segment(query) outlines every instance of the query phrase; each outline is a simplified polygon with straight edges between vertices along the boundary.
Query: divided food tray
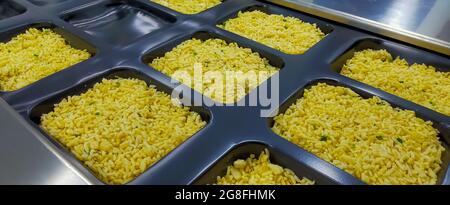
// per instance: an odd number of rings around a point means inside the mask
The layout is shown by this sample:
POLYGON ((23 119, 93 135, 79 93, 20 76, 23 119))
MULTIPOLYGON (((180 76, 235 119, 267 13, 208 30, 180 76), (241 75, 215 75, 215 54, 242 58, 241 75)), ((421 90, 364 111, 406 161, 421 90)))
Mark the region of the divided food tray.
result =
MULTIPOLYGON (((38 127, 40 116, 51 111, 55 103, 68 96, 83 93, 102 78, 131 77, 143 80, 168 94, 180 84, 171 82, 171 78, 147 65, 152 60, 163 55, 182 42, 193 37, 202 39, 219 38, 229 42, 235 42, 242 47, 250 48, 269 60, 271 64, 282 69, 276 75, 280 78, 279 92, 280 102, 279 113, 283 112, 298 99, 302 96, 304 90, 320 82, 347 87, 366 98, 377 96, 389 102, 392 106, 414 111, 419 118, 433 122, 433 126, 440 131, 439 136, 446 150, 443 154, 443 164, 439 176, 438 184, 450 184, 450 153, 448 149, 450 142, 450 117, 429 109, 368 85, 343 76, 338 73, 343 64, 357 51, 369 48, 378 49, 386 49, 394 56, 404 57, 409 63, 423 63, 431 65, 444 72, 448 72, 450 61, 448 57, 355 28, 296 11, 263 1, 249 0, 227 0, 217 6, 195 15, 185 15, 147 0, 9 0, 0 2, 0 41, 6 42, 29 27, 52 28, 66 39, 73 47, 89 51, 93 56, 89 59, 47 77, 21 89, 10 92, 0 92, 1 96, 34 127, 42 132, 43 141, 56 148, 60 154, 92 184, 103 184, 63 146, 38 127), (238 12, 245 10, 258 10, 268 13, 296 17, 306 22, 315 23, 327 36, 302 55, 289 55, 233 33, 220 29, 216 25, 236 16, 238 12)), ((266 148, 271 152, 271 162, 293 170, 299 177, 306 177, 320 184, 364 184, 364 182, 279 136, 272 132, 273 119, 260 117, 260 111, 268 108, 263 106, 207 106, 205 101, 202 106, 192 106, 192 110, 200 114, 207 123, 205 127, 128 184, 213 184, 216 177, 224 174, 228 165, 237 159, 245 158, 252 154, 258 155, 266 148)), ((248 102, 249 94, 243 99, 248 102)), ((270 80, 264 83, 270 85, 270 80)))

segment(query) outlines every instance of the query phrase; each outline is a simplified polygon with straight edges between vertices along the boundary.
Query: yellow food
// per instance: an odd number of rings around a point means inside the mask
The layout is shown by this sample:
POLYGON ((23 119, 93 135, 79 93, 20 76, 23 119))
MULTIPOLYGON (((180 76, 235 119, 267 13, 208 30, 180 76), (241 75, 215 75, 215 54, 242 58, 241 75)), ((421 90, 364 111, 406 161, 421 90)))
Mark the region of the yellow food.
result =
POLYGON ((65 146, 100 179, 109 184, 124 184, 135 178, 202 128, 206 124, 197 113, 191 112, 187 107, 175 106, 172 102, 170 96, 148 85, 143 81, 135 79, 114 79, 108 80, 104 79, 83 94, 66 98, 56 105, 53 111, 41 117, 41 127, 53 137, 65 146))
POLYGON ((275 123, 272 129, 276 133, 288 140, 370 184, 436 184, 438 179, 437 173, 441 170, 441 156, 444 150, 438 137, 438 131, 432 127, 432 123, 416 117, 413 111, 403 110, 391 107, 390 104, 376 97, 364 99, 348 88, 338 87, 321 83, 305 91, 304 96, 288 108, 286 112, 275 117, 275 123))
POLYGON ((270 162, 270 157, 268 149, 264 150, 257 159, 253 153, 249 158, 244 160, 242 159, 237 160, 231 165, 227 168, 227 172, 225 176, 220 177, 219 175, 217 178, 217 184, 220 185, 313 185, 315 181, 312 181, 306 178, 301 179, 296 176, 294 172, 289 169, 277 165, 270 162))
POLYGON ((239 12, 238 17, 227 21, 221 25, 218 26, 229 31, 243 36, 288 54, 302 54, 325 37, 325 34, 314 24, 307 23, 293 17, 285 17, 282 15, 269 14, 259 11, 252 11, 250 12, 239 12))
POLYGON ((232 103, 238 101, 256 87, 278 71, 279 69, 269 64, 269 61, 250 49, 240 47, 235 43, 228 43, 220 39, 209 39, 205 41, 193 39, 184 42, 160 58, 154 59, 149 65, 169 76, 180 81, 218 102, 225 103, 232 103), (196 76, 194 71, 197 65, 201 66, 202 76, 196 76), (248 77, 248 74, 255 74, 255 77, 248 77), (197 88, 195 84, 200 84, 202 88, 197 88), (228 79, 232 79, 227 82, 227 72, 229 75, 228 79), (185 72, 184 76, 179 74, 185 72), (232 91, 227 93, 227 89, 232 91))
POLYGON ((347 61, 341 70, 341 74, 381 89, 446 115, 450 115, 450 72, 438 72, 434 67, 423 64, 417 64, 409 65, 406 60, 399 58, 393 59, 392 55, 385 50, 375 50, 369 49, 360 52, 356 52, 353 58, 347 61))
POLYGON ((152 0, 152 1, 182 13, 187 14, 195 14, 203 11, 213 7, 223 2, 221 1, 223 0, 152 0))
POLYGON ((48 76, 64 69, 87 59, 91 56, 87 51, 75 49, 68 45, 63 37, 49 29, 43 29, 29 28, 26 32, 15 37, 10 41, 6 43, 0 43, 0 90, 5 91, 12 91, 17 90, 48 76))

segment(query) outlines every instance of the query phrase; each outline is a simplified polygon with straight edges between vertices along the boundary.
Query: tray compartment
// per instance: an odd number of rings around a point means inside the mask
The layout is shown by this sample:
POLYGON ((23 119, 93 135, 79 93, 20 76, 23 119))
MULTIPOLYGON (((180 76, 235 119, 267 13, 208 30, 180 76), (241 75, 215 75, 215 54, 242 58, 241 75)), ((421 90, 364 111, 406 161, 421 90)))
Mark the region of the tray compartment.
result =
POLYGON ((330 34, 334 30, 334 26, 325 21, 323 21, 303 13, 293 11, 287 8, 280 7, 272 4, 258 2, 253 5, 237 11, 231 14, 224 17, 220 18, 216 21, 216 24, 219 25, 225 22, 230 19, 233 19, 237 17, 239 12, 260 11, 267 14, 271 14, 282 15, 286 17, 294 17, 308 23, 316 24, 319 29, 326 34, 330 34))
MULTIPOLYGON (((392 55, 393 59, 400 58, 405 59, 410 67, 414 64, 423 64, 435 67, 438 72, 450 72, 450 60, 436 54, 405 46, 379 39, 365 39, 357 42, 349 49, 331 63, 332 70, 341 73, 341 70, 348 60, 353 59, 355 52, 363 51, 367 49, 380 50, 384 49, 392 55)), ((436 105, 436 100, 433 105, 432 99, 441 98, 443 88, 435 88, 434 92, 430 93, 430 98, 422 98, 418 95, 410 94, 413 93, 423 93, 423 90, 413 90, 418 88, 427 89, 425 85, 413 80, 411 75, 402 75, 405 77, 390 72, 392 82, 388 84, 384 84, 383 79, 375 80, 364 77, 367 81, 365 82, 356 78, 353 79, 362 83, 363 83, 398 96, 404 99, 415 103, 423 107, 426 107, 444 115, 448 114, 445 108, 445 101, 440 101, 436 105), (416 86, 414 88, 410 87, 411 83, 416 86), (402 93, 397 89, 403 89, 402 93), (441 90, 439 94, 437 91, 436 89, 441 90), (367 83, 371 80, 372 84, 367 83), (402 96, 403 92, 407 93, 402 96)), ((435 82, 424 77, 420 77, 425 82, 430 82, 426 85, 433 86, 435 82)), ((373 75, 379 76, 382 73, 377 73, 372 70, 373 75)), ((421 71, 420 76, 425 76, 424 70, 420 69, 421 71)), ((410 71, 402 69, 400 73, 406 73, 410 71)), ((411 71, 412 72, 419 72, 419 70, 411 71)), ((444 77, 443 75, 441 81, 442 83, 444 77)), ((352 78, 350 75, 346 77, 352 78)), ((442 86, 449 86, 447 85, 441 85, 442 86)))
MULTIPOLYGON (((322 39, 307 49, 303 54, 309 50, 314 47, 326 38, 329 34, 333 32, 334 28, 333 26, 325 22, 301 13, 295 12, 270 4, 263 3, 259 3, 245 8, 235 12, 231 14, 221 18, 217 21, 217 25, 221 25, 229 20, 234 19, 238 17, 239 12, 246 12, 259 11, 269 15, 282 15, 285 17, 293 17, 302 21, 306 23, 314 24, 326 35, 322 39)), ((273 48, 272 47, 256 40, 248 39, 254 42, 273 48)), ((227 31, 243 37, 249 39, 248 38, 232 31, 227 31)), ((301 54, 290 54, 293 55, 303 55, 301 54)), ((284 51, 279 51, 284 53, 284 51)))
POLYGON ((143 63, 148 64, 152 62, 155 58, 163 57, 166 53, 170 51, 183 42, 194 38, 201 40, 206 40, 215 38, 224 40, 228 43, 237 43, 240 47, 249 48, 254 52, 259 53, 261 57, 268 59, 271 65, 281 69, 283 68, 285 64, 283 59, 273 54, 262 49, 256 48, 250 44, 246 42, 240 42, 236 41, 229 37, 221 35, 213 31, 197 31, 197 32, 174 39, 156 47, 151 49, 144 55, 142 59, 143 63))
POLYGON ((212 184, 216 183, 217 176, 224 176, 227 172, 228 166, 232 165, 236 160, 241 159, 246 159, 252 154, 254 154, 256 158, 266 149, 270 152, 270 162, 272 163, 291 170, 301 179, 304 177, 314 181, 316 185, 324 185, 335 184, 337 183, 327 177, 290 157, 288 154, 277 148, 273 148, 265 144, 257 142, 245 142, 234 147, 220 158, 212 165, 198 178, 193 183, 199 185, 212 184))
MULTIPOLYGON (((218 34, 214 31, 198 31, 191 34, 180 37, 168 42, 154 48, 149 51, 143 56, 142 61, 148 66, 153 60, 157 58, 162 57, 168 52, 172 50, 181 43, 191 39, 198 39, 203 41, 209 39, 219 39, 223 40, 228 43, 237 43, 240 47, 245 48, 250 48, 254 52, 258 53, 262 58, 266 58, 272 66, 277 67, 275 68, 282 69, 284 66, 284 60, 278 56, 272 53, 260 48, 252 46, 251 43, 245 42, 236 41, 226 36, 218 34)), ((241 98, 236 101, 242 100, 247 94, 241 98)), ((156 70, 156 68, 152 68, 156 70)), ((249 93, 252 91, 251 89, 249 93)), ((259 86, 258 85, 255 89, 259 86)))
MULTIPOLYGON (((218 6, 228 0, 220 0, 223 1, 219 3, 219 4, 208 7, 208 8, 205 7, 201 8, 203 7, 196 8, 196 7, 191 5, 191 7, 187 7, 182 8, 177 5, 173 6, 175 5, 168 6, 161 4, 158 2, 154 0, 150 0, 152 3, 157 4, 164 7, 177 12, 188 15, 193 15, 197 14, 202 13, 211 9, 218 6), (186 11, 182 9, 187 9, 186 11), (192 10, 189 10, 190 9, 192 10)), ((198 2, 197 6, 198 5, 204 5, 205 3, 198 2)), ((190 2, 186 4, 191 4, 192 2, 190 2)), ((195 5, 196 3, 197 2, 193 2, 194 4, 195 5)))
MULTIPOLYGON (((73 48, 81 50, 85 50, 90 53, 92 59, 96 55, 97 51, 95 47, 85 40, 58 26, 54 24, 46 22, 41 22, 39 23, 35 23, 17 27, 6 31, 0 34, 0 42, 6 43, 16 36, 25 32, 31 28, 41 29, 45 28, 46 29, 50 29, 54 32, 60 35, 64 38, 68 45, 69 45, 73 48)), ((50 75, 45 77, 17 90, 11 91, 0 91, 0 95, 9 92, 20 92, 20 90, 24 88, 34 84, 39 81, 43 80, 46 78, 56 73, 50 75)), ((62 70, 68 69, 82 62, 78 63, 73 65, 65 68, 62 70)), ((63 70, 59 71, 60 72, 63 70)))
POLYGON ((353 57, 355 52, 370 49, 376 50, 385 49, 392 55, 394 59, 398 57, 406 60, 410 64, 415 64, 413 63, 430 65, 434 67, 438 70, 442 72, 450 72, 450 60, 443 56, 427 51, 414 47, 410 47, 396 43, 376 38, 367 38, 360 40, 356 41, 354 44, 332 62, 331 63, 331 69, 339 73, 341 69, 346 62, 353 57))
MULTIPOLYGON (((445 150, 442 154, 441 159, 442 160, 441 169, 438 173, 438 179, 436 184, 448 183, 450 176, 447 172, 449 171, 450 157, 449 145, 450 143, 450 131, 445 125, 438 122, 432 121, 434 120, 424 118, 418 115, 415 116, 422 119, 425 121, 430 121, 433 123, 433 127, 438 131, 438 137, 441 143, 445 150)), ((288 108, 295 103, 299 99, 303 97, 304 91, 320 83, 324 83, 328 85, 337 86, 351 89, 353 91, 365 99, 375 97, 375 95, 369 93, 364 90, 345 84, 347 83, 330 80, 321 79, 312 81, 303 88, 300 89, 296 92, 284 102, 281 105, 279 109, 279 113, 285 113, 288 108)), ((401 109, 408 110, 407 108, 401 105, 394 104, 387 99, 381 97, 379 98, 389 103, 392 107, 401 109)), ((275 122, 273 117, 268 119, 268 125, 271 129, 273 127, 275 122)), ((284 139, 284 138, 275 133, 275 134, 284 139)), ((290 142, 295 145, 300 147, 300 146, 290 142)))
POLYGON ((83 9, 66 14, 62 16, 63 19, 77 28, 83 30, 92 36, 97 39, 103 39, 114 45, 125 45, 134 41, 143 36, 161 29, 175 22, 176 18, 151 7, 138 1, 124 0, 117 1, 109 0, 88 7, 83 9))
MULTIPOLYGON (((62 144, 54 138, 39 126, 41 122, 41 116, 52 111, 57 103, 69 96, 80 95, 93 87, 97 83, 104 79, 114 79, 118 77, 123 78, 131 78, 145 81, 149 85, 154 85, 157 90, 166 93, 170 95, 173 89, 163 84, 141 72, 130 68, 115 68, 101 75, 91 78, 80 84, 74 86, 66 90, 49 97, 35 104, 28 112, 28 121, 45 136, 47 140, 51 142, 55 146, 62 152, 65 159, 69 161, 82 172, 86 175, 93 177, 96 177, 84 163, 80 161, 62 144)), ((202 119, 206 124, 203 128, 197 131, 197 133, 206 128, 208 125, 211 118, 211 114, 207 108, 198 106, 190 106, 190 110, 199 114, 202 119)), ((145 170, 147 171, 160 161, 177 149, 175 148, 145 170)), ((187 140, 194 138, 196 134, 191 135, 187 140)), ((177 147, 181 146, 185 142, 181 142, 177 147)), ((99 180, 98 180, 99 183, 105 183, 99 180)), ((142 175, 144 172, 139 175, 142 175)))
POLYGON ((51 23, 45 22, 41 22, 37 23, 34 23, 23 26, 16 27, 9 30, 5 31, 0 34, 0 42, 8 42, 14 37, 22 33, 31 28, 42 29, 42 28, 51 29, 56 33, 60 35, 66 40, 68 44, 74 48, 82 50, 87 50, 90 54, 91 52, 92 58, 97 52, 97 48, 96 48, 91 44, 87 41, 73 34, 67 30, 56 25, 51 23))

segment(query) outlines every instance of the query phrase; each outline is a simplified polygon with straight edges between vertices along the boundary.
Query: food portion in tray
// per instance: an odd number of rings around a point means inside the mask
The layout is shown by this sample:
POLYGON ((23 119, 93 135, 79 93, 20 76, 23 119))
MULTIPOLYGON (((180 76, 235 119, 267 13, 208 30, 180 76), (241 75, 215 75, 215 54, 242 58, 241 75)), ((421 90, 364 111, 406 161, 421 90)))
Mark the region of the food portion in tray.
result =
POLYGON ((87 59, 91 57, 89 51, 72 48, 65 40, 62 36, 49 29, 45 29, 30 28, 26 32, 15 37, 7 43, 0 43, 0 91, 12 91, 17 90, 48 76, 87 59))
POLYGON ((196 14, 206 10, 222 3, 222 0, 150 0, 152 1, 179 12, 181 13, 188 14, 196 14))
POLYGON ((238 101, 256 87, 278 71, 280 69, 269 64, 269 61, 250 49, 241 47, 235 43, 228 43, 224 40, 218 39, 199 40, 195 38, 182 43, 162 57, 154 59, 149 65, 169 76, 180 81, 218 102, 223 103, 233 103, 238 101), (201 85, 200 89, 195 85, 201 85), (198 69, 199 73, 195 73, 198 69))
POLYGON ((303 54, 309 49, 325 37, 325 34, 314 24, 307 23, 293 17, 284 17, 283 15, 267 14, 261 11, 255 10, 256 11, 239 12, 237 17, 229 20, 218 26, 224 29, 237 34, 258 42, 288 54, 303 54))
POLYGON ((249 158, 245 159, 239 159, 234 161, 232 165, 228 166, 226 174, 223 176, 218 176, 216 184, 221 185, 313 185, 315 182, 306 178, 301 179, 291 170, 272 163, 270 161, 270 153, 266 148, 257 159, 253 153, 249 158))
POLYGON ((353 58, 349 59, 343 67, 340 73, 351 78, 381 89, 446 115, 450 115, 450 72, 441 72, 432 66, 421 64, 417 64, 409 65, 407 61, 398 57, 394 59, 388 51, 384 50, 376 50, 368 49, 355 53, 353 58))
POLYGON ((441 168, 442 161, 441 157, 445 149, 439 140, 438 131, 433 128, 431 122, 427 122, 415 116, 413 111, 403 110, 393 107, 388 103, 376 97, 365 99, 350 89, 342 87, 320 83, 304 91, 304 96, 299 99, 282 114, 275 117, 273 131, 284 138, 357 177, 367 183, 372 184, 436 184, 438 179, 437 175, 441 168))
POLYGON ((118 78, 119 79, 104 79, 86 92, 78 96, 71 96, 58 103, 52 112, 42 115, 40 125, 49 135, 53 137, 66 147, 100 179, 109 184, 125 184, 145 171, 151 166, 205 126, 206 124, 197 113, 191 111, 186 107, 174 105, 169 95, 157 90, 152 86, 148 86, 143 80, 118 78))

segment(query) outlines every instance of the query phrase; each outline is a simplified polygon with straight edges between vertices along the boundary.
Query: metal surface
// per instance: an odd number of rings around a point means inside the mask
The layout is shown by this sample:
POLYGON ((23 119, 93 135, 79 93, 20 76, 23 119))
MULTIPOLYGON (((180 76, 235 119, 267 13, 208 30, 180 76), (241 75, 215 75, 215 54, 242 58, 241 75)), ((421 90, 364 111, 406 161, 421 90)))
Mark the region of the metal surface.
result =
POLYGON ((354 26, 369 31, 393 38, 408 43, 435 51, 450 56, 450 1, 446 0, 345 0, 268 0, 268 1, 328 19, 348 25, 354 26))
POLYGON ((70 166, 62 161, 52 152, 52 148, 46 147, 36 136, 40 135, 26 123, 24 119, 15 112, 4 100, 0 98, 0 128, 1 132, 0 137, 0 184, 44 184, 48 185, 57 184, 72 184, 77 185, 86 184, 86 182, 70 168, 70 166))
MULTIPOLYGON (((0 184, 99 184, 98 180, 81 167, 74 166, 75 162, 64 157, 64 153, 22 117, 17 114, 4 100, 0 98, 0 184)), ((289 1, 273 0, 273 2, 309 13, 361 28, 443 53, 449 55, 448 29, 438 32, 439 28, 448 28, 448 14, 434 11, 438 0, 425 3, 416 12, 410 22, 398 20, 405 17, 378 13, 394 8, 393 13, 407 12, 399 6, 392 6, 392 4, 377 4, 382 1, 366 1, 373 6, 368 7, 356 0, 338 4, 333 1, 289 1), (441 19, 446 19, 446 26, 440 27, 433 19, 429 29, 417 22, 422 18, 436 19, 436 17, 424 17, 436 15, 441 19), (350 15, 342 12, 354 13, 350 15), (418 14, 425 11, 427 14, 418 14), (324 6, 335 8, 333 10, 324 6), (436 29, 431 32, 430 28, 436 29), (364 10, 370 8, 375 10, 364 10)), ((185 162, 196 157, 204 161, 211 161, 214 155, 206 156, 202 153, 176 158, 173 153, 155 166, 166 171, 155 173, 151 170, 140 177, 136 182, 148 182, 145 177, 154 176, 153 182, 160 183, 168 183, 157 180, 171 174, 174 181, 183 177, 178 174, 180 166, 175 162, 185 162)), ((435 113, 427 114, 429 110, 386 93, 351 80, 348 86, 360 88, 367 93, 393 99, 394 104, 406 104, 406 108, 412 108, 425 116, 425 118, 447 120, 449 119, 435 113)), ((241 135, 230 143, 249 138, 266 140, 261 136, 252 136, 256 134, 248 130, 253 118, 243 115, 241 119, 224 123, 241 127, 239 132, 221 127, 226 131, 214 137, 225 140, 227 135, 234 134, 241 135)), ((285 82, 296 86, 289 87, 282 92, 282 100, 291 99, 291 95, 310 80, 298 81, 299 74, 288 68, 284 68, 281 76, 285 82)), ((330 177, 341 183, 359 183, 356 179, 350 178, 339 170, 326 163, 311 161, 308 165, 324 172, 330 177)), ((184 144, 180 154, 185 154, 197 146, 205 147, 203 151, 218 155, 232 148, 223 146, 220 150, 212 146, 205 146, 200 139, 207 139, 211 129, 207 128, 202 135, 184 144)), ((136 59, 124 60, 120 55, 113 55, 119 60, 112 60, 110 67, 114 62, 127 67, 143 67, 137 59, 146 49, 155 47, 156 43, 146 44, 146 39, 140 39, 132 45, 142 49, 137 52, 130 52, 136 54, 136 59)), ((340 39, 339 28, 335 33, 336 37, 330 36, 323 43, 330 43, 331 48, 339 48, 324 60, 330 61, 345 51, 344 46, 350 46, 355 41, 333 42, 340 39)), ((233 109, 225 110, 216 107, 216 117, 233 117, 240 116, 241 112, 233 109)), ((304 153, 295 146, 289 145, 284 140, 278 139, 272 144, 275 148, 286 146, 299 156, 304 153)), ((200 167, 196 168, 183 167, 185 174, 200 173, 206 170, 200 167)), ((328 48, 321 46, 311 50, 307 57, 324 52, 328 48)), ((241 42, 267 52, 273 51, 263 46, 245 42, 241 37, 241 42)), ((69 84, 83 80, 74 78, 56 86, 61 88, 69 84)), ((29 93, 40 90, 47 85, 52 84, 41 83, 41 87, 37 86, 33 89, 28 89, 29 93)), ((168 80, 153 71, 145 71, 156 76, 166 84, 168 80)), ((266 120, 259 120, 259 129, 267 129, 266 120)), ((65 5, 57 6, 48 5, 50 8, 66 10, 65 5)), ((76 30, 71 26, 61 21, 56 22, 64 26, 68 29, 76 30)), ((109 47, 107 43, 99 41, 97 47, 109 47)), ((328 73, 331 79, 342 79, 336 74, 328 73)), ((300 60, 306 60, 300 56, 297 66, 308 65, 300 60)), ((160 43, 168 40, 173 36, 169 36, 159 40, 160 43)), ((303 160, 310 160, 315 158, 307 154, 303 160)), ((96 66, 100 63, 92 60, 89 65, 96 66)), ((202 25, 205 29, 216 30, 208 25, 202 25)), ((328 69, 327 65, 319 64, 320 69, 328 69)), ((60 88, 50 88, 48 92, 55 92, 60 88)), ((25 0, 15 1, 31 6, 25 0)), ((269 134, 267 138, 276 138, 275 134, 269 134)), ((11 25, 16 25, 13 21, 4 20, 11 25)), ((219 33, 230 37, 236 37, 219 31, 219 33)), ((291 59, 291 56, 281 55, 285 59, 291 59)), ((444 4, 439 4, 438 8, 446 8, 444 4)), ((20 109, 23 105, 19 103, 15 108, 20 109)), ((214 119, 215 123, 220 125, 220 120, 214 119)), ((82 32, 74 33, 86 37, 82 32)), ((187 24, 180 27, 188 27, 193 25, 187 24)), ((16 19, 26 19, 19 15, 16 19)), ((256 109, 250 109, 249 112, 256 112, 256 109)), ((443 183, 449 183, 448 177, 443 183)), ((87 69, 83 71, 95 73, 87 69)), ((311 75, 311 78, 320 77, 311 75)), ((117 48, 114 52, 122 50, 117 48)))
POLYGON ((446 0, 289 0, 296 3, 309 3, 357 16, 382 23, 393 27, 402 29, 447 42, 450 42, 450 1, 446 0))

